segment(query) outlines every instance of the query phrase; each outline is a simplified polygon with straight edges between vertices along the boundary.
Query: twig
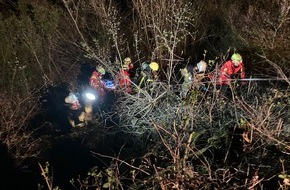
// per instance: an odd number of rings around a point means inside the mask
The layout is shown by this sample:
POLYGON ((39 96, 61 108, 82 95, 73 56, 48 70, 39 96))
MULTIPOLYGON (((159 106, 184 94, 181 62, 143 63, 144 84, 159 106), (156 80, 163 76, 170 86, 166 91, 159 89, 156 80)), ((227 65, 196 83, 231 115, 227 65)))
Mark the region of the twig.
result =
POLYGON ((121 160, 121 159, 106 155, 105 155, 91 151, 91 152, 93 155, 97 155, 105 158, 109 158, 113 160, 120 161, 118 162, 123 163, 128 166, 132 168, 140 171, 148 175, 149 175, 151 174, 143 170, 128 163, 123 160, 121 160))

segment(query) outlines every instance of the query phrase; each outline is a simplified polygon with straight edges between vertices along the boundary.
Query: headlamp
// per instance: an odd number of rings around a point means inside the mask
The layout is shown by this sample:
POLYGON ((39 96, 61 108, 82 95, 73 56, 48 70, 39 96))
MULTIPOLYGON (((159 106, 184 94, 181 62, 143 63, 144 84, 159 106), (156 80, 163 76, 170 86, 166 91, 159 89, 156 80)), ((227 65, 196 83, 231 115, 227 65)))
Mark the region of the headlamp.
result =
POLYGON ((92 101, 96 99, 96 96, 92 93, 85 93, 85 95, 88 100, 92 100, 92 101))

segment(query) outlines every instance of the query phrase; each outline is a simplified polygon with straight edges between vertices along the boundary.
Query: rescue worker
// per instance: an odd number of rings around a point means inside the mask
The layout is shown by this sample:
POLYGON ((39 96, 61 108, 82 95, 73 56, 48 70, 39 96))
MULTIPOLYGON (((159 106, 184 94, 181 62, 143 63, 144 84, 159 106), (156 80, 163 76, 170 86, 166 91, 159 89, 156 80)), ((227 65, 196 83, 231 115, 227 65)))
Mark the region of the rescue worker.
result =
POLYGON ((206 84, 204 83, 205 81, 205 74, 207 66, 207 64, 205 61, 201 60, 197 65, 196 67, 191 66, 193 65, 188 65, 188 66, 180 70, 183 77, 182 89, 181 96, 183 98, 185 98, 190 89, 194 89, 199 90, 203 92, 207 90, 206 84))
POLYGON ((149 66, 151 69, 153 75, 153 79, 156 80, 158 79, 158 75, 159 65, 157 62, 151 62, 149 65, 149 66))
POLYGON ((195 88, 203 92, 207 91, 207 84, 204 82, 208 82, 206 80, 206 75, 207 63, 205 61, 201 60, 201 61, 197 63, 197 65, 194 69, 194 77, 193 75, 194 88, 195 88))
POLYGON ((131 70, 135 67, 134 66, 132 62, 131 58, 128 57, 124 59, 123 63, 122 68, 129 71, 133 71, 131 70))
POLYGON ((151 62, 149 65, 147 62, 143 62, 141 66, 141 75, 139 80, 138 87, 141 88, 148 85, 153 82, 157 80, 158 79, 158 75, 159 65, 157 62, 151 62))
POLYGON ((131 85, 130 72, 134 67, 134 65, 132 63, 131 58, 127 57, 128 58, 125 58, 121 67, 120 73, 118 74, 116 78, 117 78, 118 84, 121 89, 128 93, 131 93, 131 85))
POLYGON ((181 74, 183 78, 182 88, 180 96, 183 98, 186 98, 188 92, 191 88, 193 81, 193 66, 191 65, 187 65, 185 68, 181 69, 180 68, 181 74))
POLYGON ((242 56, 240 54, 236 53, 235 53, 231 56, 231 60, 230 60, 226 62, 221 66, 219 79, 218 82, 219 85, 229 85, 230 80, 228 79, 232 79, 236 77, 237 77, 241 79, 245 78, 244 64, 242 60, 242 56))
MULTIPOLYGON (((230 86, 231 79, 236 79, 236 78, 240 79, 244 79, 245 77, 244 65, 241 54, 235 53, 231 56, 231 59, 223 64, 221 67, 218 80, 217 79, 217 84, 218 94, 221 90, 224 95, 228 97, 231 96, 231 89, 229 88, 230 86)), ((244 80, 242 83, 242 85, 246 84, 244 80)))
POLYGON ((100 102, 104 102, 106 93, 105 90, 105 84, 103 80, 102 79, 106 72, 104 68, 103 67, 98 65, 97 67, 96 65, 96 70, 94 71, 93 72, 90 78, 90 86, 92 86, 96 91, 98 95, 100 102))
POLYGON ((69 94, 65 99, 66 106, 69 107, 68 113, 68 117, 70 125, 73 127, 81 127, 85 126, 85 113, 81 108, 81 106, 78 98, 75 94, 71 93, 69 93, 69 94))

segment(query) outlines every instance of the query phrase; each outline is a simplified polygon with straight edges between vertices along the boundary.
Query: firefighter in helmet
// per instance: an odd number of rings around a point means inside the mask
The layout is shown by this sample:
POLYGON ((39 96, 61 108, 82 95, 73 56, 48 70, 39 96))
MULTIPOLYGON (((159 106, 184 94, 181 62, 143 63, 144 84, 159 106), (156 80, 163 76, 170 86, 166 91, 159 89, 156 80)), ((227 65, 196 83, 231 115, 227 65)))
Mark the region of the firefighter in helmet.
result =
POLYGON ((237 53, 234 53, 229 61, 226 62, 221 66, 219 79, 218 82, 219 85, 229 85, 230 79, 233 79, 237 77, 241 79, 244 79, 245 77, 244 64, 241 55, 237 53))
POLYGON ((138 87, 141 88, 148 85, 153 82, 157 80, 158 79, 158 75, 159 65, 157 62, 151 62, 149 65, 147 62, 143 62, 141 66, 141 71, 140 78, 138 83, 138 87))
POLYGON ((123 60, 123 64, 121 65, 121 69, 119 74, 118 74, 116 78, 117 78, 118 84, 121 89, 128 93, 132 92, 131 91, 131 73, 134 66, 132 62, 131 58, 128 57, 123 60))
POLYGON ((90 86, 92 86, 96 91, 99 97, 99 99, 102 103, 104 101, 106 93, 105 90, 105 84, 103 80, 102 79, 106 72, 104 68, 101 66, 99 64, 93 72, 90 78, 90 86))
POLYGON ((69 93, 69 94, 65 99, 65 105, 69 108, 68 112, 68 116, 69 122, 72 127, 81 127, 85 126, 85 113, 81 108, 83 107, 80 105, 79 98, 73 93, 69 93))
POLYGON ((130 57, 128 57, 123 60, 122 68, 126 70, 130 70, 129 71, 133 69, 134 67, 134 66, 130 57))
MULTIPOLYGON (((224 96, 229 97, 231 97, 232 94, 230 86, 232 80, 239 79, 244 79, 245 77, 245 72, 243 60, 241 55, 237 53, 234 53, 231 57, 231 59, 225 62, 221 67, 219 75, 217 82, 217 87, 218 91, 216 92, 220 93, 221 92, 224 96)), ((241 82, 242 86, 243 86, 247 83, 244 81, 241 82)))
POLYGON ((201 60, 201 61, 197 63, 196 67, 194 69, 194 74, 193 79, 194 83, 194 87, 199 90, 203 92, 205 92, 207 89, 206 79, 207 75, 206 77, 207 63, 205 61, 201 60))
POLYGON ((185 98, 187 94, 190 89, 194 89, 198 90, 203 91, 206 89, 206 85, 204 80, 206 76, 205 75, 207 64, 205 61, 201 60, 202 61, 198 62, 196 66, 194 67, 191 65, 187 65, 185 68, 181 69, 181 74, 183 77, 182 89, 181 93, 181 97, 184 98, 185 98))

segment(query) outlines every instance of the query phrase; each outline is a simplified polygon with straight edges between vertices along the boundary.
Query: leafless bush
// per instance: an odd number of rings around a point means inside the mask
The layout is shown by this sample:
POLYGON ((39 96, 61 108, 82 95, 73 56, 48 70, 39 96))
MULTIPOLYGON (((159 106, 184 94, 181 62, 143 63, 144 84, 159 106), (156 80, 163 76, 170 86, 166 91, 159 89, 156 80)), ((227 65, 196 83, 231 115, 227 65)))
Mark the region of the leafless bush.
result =
POLYGON ((129 131, 142 133, 146 132, 146 130, 151 128, 152 122, 157 121, 163 122, 168 124, 172 123, 175 113, 178 108, 178 97, 172 91, 168 91, 166 84, 160 82, 156 82, 149 87, 145 89, 137 89, 136 94, 130 95, 131 94, 126 94, 122 96, 118 99, 118 105, 117 109, 121 127, 128 127, 129 131), (172 104, 173 101, 176 104, 172 104))
POLYGON ((287 46, 289 40, 285 37, 289 34, 289 14, 290 6, 288 1, 280 0, 270 2, 263 5, 259 5, 255 3, 250 4, 247 10, 247 14, 243 16, 241 20, 236 22, 243 25, 241 31, 241 35, 245 37, 246 40, 250 39, 250 43, 263 49, 271 49, 271 50, 283 48, 287 46))
POLYGON ((123 16, 121 16, 117 7, 118 3, 114 1, 69 1, 63 0, 66 10, 69 16, 68 21, 73 30, 75 31, 79 39, 77 42, 73 42, 76 47, 80 48, 83 52, 83 56, 88 58, 96 63, 101 64, 108 71, 113 74, 113 78, 117 74, 119 69, 121 65, 124 50, 126 45, 123 40, 123 34, 120 26, 121 22, 123 16))
POLYGON ((277 147, 277 152, 282 151, 286 158, 289 153, 289 142, 285 139, 289 134, 282 129, 287 127, 289 106, 280 101, 289 101, 289 91, 282 92, 278 89, 268 92, 262 91, 256 86, 249 92, 245 91, 239 96, 237 89, 233 89, 233 99, 220 99, 215 96, 205 96, 199 92, 192 89, 190 97, 185 100, 180 99, 177 92, 167 87, 165 83, 160 83, 150 90, 141 90, 135 94, 122 97, 118 103, 118 114, 120 118, 120 127, 129 133, 141 136, 151 134, 146 139, 158 143, 143 156, 144 163, 139 166, 154 173, 154 177, 147 178, 147 183, 135 182, 147 188, 151 185, 156 184, 163 189, 205 188, 225 188, 229 189, 262 187, 264 182, 281 172, 281 167, 273 171, 268 171, 272 166, 279 164, 279 160, 271 162, 272 157, 265 158, 264 154, 271 154, 268 148, 272 146, 277 147), (265 166, 259 166, 263 159, 265 166), (155 162, 151 161, 154 156, 155 162), (167 163, 166 167, 162 163, 167 163))
POLYGON ((28 126, 31 121, 39 112, 39 105, 35 99, 35 94, 28 94, 22 97, 16 94, 1 93, 0 98, 1 117, 0 124, 1 122, 0 138, 1 142, 7 146, 8 153, 16 160, 16 164, 19 165, 27 158, 38 157, 41 152, 41 140, 34 136, 34 129, 29 129, 28 126))
MULTIPOLYGON (((290 10, 290 6, 289 1, 281 0, 276 0, 274 1, 259 3, 259 1, 256 2, 246 3, 243 6, 235 4, 235 6, 232 5, 230 9, 245 9, 245 12, 240 14, 236 14, 235 11, 228 11, 229 20, 231 21, 231 26, 237 39, 242 43, 251 51, 255 51, 255 53, 262 54, 272 61, 281 66, 288 68, 290 59, 289 54, 289 45, 289 40, 290 10)), ((251 59, 260 59, 260 56, 257 57, 253 55, 251 59)), ((251 64, 254 66, 257 64, 251 64)))
MULTIPOLYGON (((135 38, 138 57, 143 57, 141 49, 146 49, 144 57, 159 61, 165 69, 166 82, 157 82, 145 89, 138 89, 132 94, 122 93, 116 104, 116 113, 119 119, 118 125, 123 131, 144 139, 153 144, 141 159, 142 163, 134 167, 130 162, 132 174, 131 179, 136 187, 171 189, 203 188, 208 189, 215 188, 219 189, 224 188, 228 189, 247 188, 251 189, 263 185, 263 181, 270 179, 269 174, 276 175, 283 170, 278 168, 274 171, 269 171, 271 167, 277 163, 269 162, 273 158, 265 155, 271 154, 267 147, 274 145, 283 156, 289 154, 289 143, 285 137, 285 118, 287 105, 277 104, 271 100, 278 98, 274 95, 267 96, 253 87, 241 98, 233 88, 232 99, 222 99, 214 94, 208 97, 196 90, 192 90, 189 97, 184 100, 179 97, 180 86, 172 86, 173 79, 175 66, 180 63, 182 52, 189 39, 195 42, 197 29, 195 20, 201 12, 201 8, 184 1, 131 1, 135 12, 133 19, 138 21, 135 38), (241 144, 237 145, 233 143, 237 138, 241 144), (268 159, 265 166, 261 164, 266 158, 268 159), (140 174, 151 174, 153 175, 144 177, 140 174), (236 133, 238 129, 244 133, 236 133)), ((126 31, 120 24, 119 14, 113 1, 63 1, 78 37, 79 42, 73 41, 71 42, 78 47, 81 43, 86 56, 102 64, 114 73, 119 66, 111 66, 107 58, 112 45, 118 55, 117 64, 121 62, 124 52, 133 52, 125 50, 127 44, 123 44, 124 39, 130 40, 130 36, 124 37, 121 31, 126 31), (89 29, 89 23, 80 17, 79 12, 87 16, 94 15, 94 21, 100 21, 103 31, 110 34, 102 39, 87 38, 85 34, 89 29)), ((239 39, 247 44, 256 44, 259 48, 272 50, 283 48, 287 42, 282 40, 288 32, 288 5, 286 1, 277 1, 282 11, 278 20, 268 11, 257 14, 258 6, 254 7, 249 6, 249 15, 241 18, 237 11, 228 11, 218 16, 224 23, 230 25, 224 29, 230 29, 226 43, 239 39), (249 23, 250 29, 243 24, 249 23), (238 37, 230 34, 241 34, 238 37), (277 40, 281 44, 275 44, 277 40), (260 21, 266 18, 265 22, 260 21)), ((126 161, 120 159, 112 158, 115 162, 105 174, 110 181, 113 189, 122 182, 118 167, 126 161)), ((230 6, 226 3, 219 4, 215 2, 216 10, 239 10, 241 4, 237 3, 230 6)), ((288 78, 281 68, 273 63, 269 62, 283 79, 289 83, 288 78)), ((99 171, 90 173, 97 184, 99 179, 95 179, 99 171)), ((220 36, 224 31, 217 30, 213 35, 220 36)), ((284 97, 289 102, 289 97, 284 97)), ((85 187, 88 183, 82 183, 85 187)))
MULTIPOLYGON (((159 1, 155 2, 149 1, 145 2, 141 1, 133 1, 133 6, 136 11, 135 17, 139 25, 145 30, 140 34, 145 37, 143 42, 146 46, 151 45, 147 48, 156 48, 156 52, 160 47, 160 53, 162 50, 162 46, 167 46, 164 48, 172 48, 175 50, 176 46, 173 47, 175 41, 179 43, 181 39, 186 39, 187 34, 193 40, 195 40, 194 33, 195 35, 195 19, 197 14, 199 14, 198 10, 193 8, 198 4, 193 4, 185 0, 186 1, 173 1, 163 2, 159 1), (153 43, 153 47, 149 41, 154 40, 154 45, 153 43), (164 43, 163 39, 166 39, 166 42, 164 43)), ((150 53, 155 49, 151 49, 150 53)))
POLYGON ((290 85, 290 77, 289 70, 283 69, 287 67, 282 65, 284 64, 279 65, 276 63, 272 61, 268 58, 267 59, 266 55, 258 55, 259 57, 263 59, 263 61, 267 63, 271 66, 269 73, 277 75, 277 79, 278 79, 282 81, 284 81, 290 85))
POLYGON ((196 39, 195 35, 197 30, 195 24, 195 19, 198 11, 194 9, 195 7, 192 3, 185 1, 169 1, 165 3, 164 2, 140 1, 133 1, 133 6, 137 13, 134 19, 139 21, 137 26, 143 28, 142 32, 139 31, 136 33, 139 44, 135 45, 142 51, 144 44, 150 55, 141 55, 148 59, 157 61, 165 68, 170 68, 166 72, 166 76, 169 83, 171 82, 171 78, 173 74, 173 70, 180 60, 183 53, 185 41, 195 41, 196 39))

